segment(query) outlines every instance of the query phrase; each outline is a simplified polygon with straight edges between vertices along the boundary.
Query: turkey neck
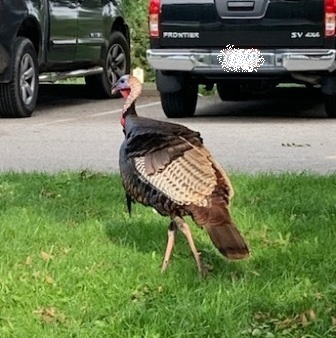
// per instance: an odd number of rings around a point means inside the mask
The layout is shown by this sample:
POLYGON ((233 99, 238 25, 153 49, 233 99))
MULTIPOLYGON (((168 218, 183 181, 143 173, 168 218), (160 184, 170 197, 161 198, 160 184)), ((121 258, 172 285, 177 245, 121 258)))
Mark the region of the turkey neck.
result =
POLYGON ((124 106, 122 117, 125 119, 128 116, 130 115, 137 116, 137 114, 135 108, 135 101, 131 103, 126 109, 126 111, 124 106))
POLYGON ((125 120, 128 115, 137 115, 135 108, 135 102, 140 95, 142 90, 142 86, 141 82, 134 77, 131 77, 129 81, 130 91, 130 92, 126 99, 123 109, 122 119, 125 120))

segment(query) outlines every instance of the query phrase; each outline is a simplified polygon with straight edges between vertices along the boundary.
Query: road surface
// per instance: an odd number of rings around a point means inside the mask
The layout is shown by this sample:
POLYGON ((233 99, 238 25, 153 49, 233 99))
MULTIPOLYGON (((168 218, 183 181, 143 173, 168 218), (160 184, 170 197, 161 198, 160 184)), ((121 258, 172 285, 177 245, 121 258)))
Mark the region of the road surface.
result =
MULTIPOLYGON (((293 90, 283 88, 273 97, 266 100, 241 102, 221 102, 217 95, 206 97, 199 97, 198 107, 195 117, 168 121, 181 123, 201 132, 205 144, 224 167, 229 171, 238 171, 252 173, 270 171, 276 172, 291 171, 299 172, 308 171, 327 173, 336 171, 336 120, 326 119, 324 113, 320 95, 300 88, 293 90)), ((123 99, 98 101, 86 98, 81 86, 65 86, 43 87, 36 110, 31 118, 23 119, 0 119, 0 171, 40 171, 53 172, 67 170, 90 170, 108 172, 118 171, 118 152, 123 136, 119 122, 123 99)), ((166 120, 157 96, 142 96, 137 103, 138 115, 159 119, 166 120)))

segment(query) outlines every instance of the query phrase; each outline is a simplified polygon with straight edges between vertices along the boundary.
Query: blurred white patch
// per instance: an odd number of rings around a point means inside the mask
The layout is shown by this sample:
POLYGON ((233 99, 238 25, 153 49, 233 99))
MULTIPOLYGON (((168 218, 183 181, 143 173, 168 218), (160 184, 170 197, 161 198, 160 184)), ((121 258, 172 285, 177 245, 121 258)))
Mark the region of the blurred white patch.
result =
POLYGON ((132 75, 135 77, 142 83, 144 83, 144 70, 142 68, 138 67, 137 67, 133 70, 132 75))
POLYGON ((252 48, 248 49, 233 48, 233 45, 227 45, 225 49, 221 50, 217 58, 222 67, 224 71, 231 72, 240 72, 238 71, 247 72, 252 72, 257 70, 265 61, 260 51, 260 50, 252 48))

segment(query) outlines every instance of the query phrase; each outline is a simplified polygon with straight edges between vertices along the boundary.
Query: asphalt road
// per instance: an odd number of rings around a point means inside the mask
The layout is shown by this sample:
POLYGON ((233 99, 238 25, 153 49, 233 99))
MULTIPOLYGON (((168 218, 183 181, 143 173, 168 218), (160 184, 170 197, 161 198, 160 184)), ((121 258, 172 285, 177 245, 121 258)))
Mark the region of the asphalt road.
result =
MULTIPOLYGON (((336 121, 325 118, 320 93, 299 88, 294 90, 283 88, 267 100, 223 103, 217 96, 199 98, 197 112, 194 118, 174 120, 200 132, 206 145, 224 167, 230 171, 235 170, 252 173, 264 171, 297 171, 314 171, 323 173, 336 172, 336 121)), ((119 120, 123 99, 98 101, 89 99, 81 86, 43 86, 36 111, 30 119, 0 119, 0 171, 14 170, 19 171, 43 171, 52 172, 71 169, 76 170, 88 169, 98 171, 113 172, 118 170, 118 150, 123 138, 119 120)), ((166 120, 157 97, 142 96, 137 103, 137 110, 139 115, 166 120)))

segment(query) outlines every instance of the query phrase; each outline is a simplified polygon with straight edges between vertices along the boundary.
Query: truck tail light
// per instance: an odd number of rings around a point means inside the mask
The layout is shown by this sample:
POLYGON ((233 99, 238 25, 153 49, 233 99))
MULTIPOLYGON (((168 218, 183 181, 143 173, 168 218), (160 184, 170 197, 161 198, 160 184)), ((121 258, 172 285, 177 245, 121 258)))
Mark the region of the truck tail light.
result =
POLYGON ((336 0, 324 0, 324 4, 325 22, 325 36, 328 37, 335 36, 336 30, 336 0))
POLYGON ((150 0, 149 5, 149 27, 150 37, 159 37, 159 24, 160 4, 160 0, 150 0))

